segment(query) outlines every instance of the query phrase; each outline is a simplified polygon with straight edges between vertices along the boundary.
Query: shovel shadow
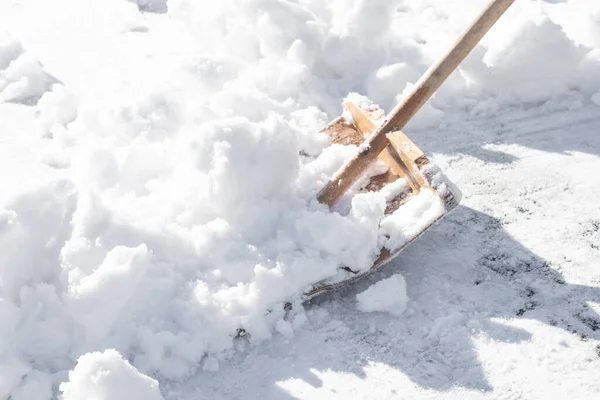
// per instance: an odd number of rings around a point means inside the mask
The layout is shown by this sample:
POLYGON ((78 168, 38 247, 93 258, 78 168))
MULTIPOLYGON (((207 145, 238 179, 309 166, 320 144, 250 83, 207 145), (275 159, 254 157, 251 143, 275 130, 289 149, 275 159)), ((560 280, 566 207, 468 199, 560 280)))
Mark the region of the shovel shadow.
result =
MULTIPOLYGON (((493 340, 508 343, 519 343, 531 340, 531 333, 510 323, 522 319, 534 319, 546 324, 561 328, 578 336, 582 340, 600 340, 600 316, 587 306, 588 301, 600 302, 600 288, 566 283, 558 267, 530 251, 508 234, 496 218, 465 206, 460 207, 407 248, 391 263, 352 285, 316 297, 304 304, 309 322, 291 338, 277 336, 265 344, 250 346, 233 356, 216 377, 199 374, 193 385, 203 388, 193 398, 270 399, 316 398, 327 393, 334 398, 348 398, 352 392, 344 392, 343 384, 331 386, 329 378, 332 373, 363 379, 371 378, 382 370, 406 387, 415 387, 436 392, 459 388, 486 392, 493 391, 475 347, 474 337, 483 335, 493 340), (356 295, 377 281, 399 273, 405 277, 409 299, 408 308, 400 318, 383 313, 362 313, 356 309, 356 295)), ((391 392, 386 395, 394 397, 394 388, 380 388, 391 392)))
MULTIPOLYGON (((453 213, 400 254, 393 263, 354 285, 312 300, 308 307, 333 307, 336 316, 343 315, 362 352, 367 355, 370 347, 361 345, 361 340, 383 343, 384 353, 373 352, 364 360, 384 363, 401 371, 414 383, 423 388, 438 390, 446 390, 456 386, 485 391, 492 390, 476 353, 472 339, 474 335, 484 335, 497 341, 516 343, 529 340, 532 336, 527 330, 508 325, 509 320, 521 318, 532 319, 561 328, 576 335, 582 340, 600 340, 600 316, 588 307, 587 301, 600 302, 600 288, 566 283, 560 271, 561 265, 554 265, 527 249, 506 232, 497 218, 460 205, 453 213), (399 331, 389 331, 389 315, 369 315, 353 310, 354 296, 375 282, 398 273, 405 277, 411 303, 401 322, 391 324, 399 331), (385 326, 380 332, 375 326, 385 326)), ((353 341, 344 341, 344 346, 350 346, 353 341)))

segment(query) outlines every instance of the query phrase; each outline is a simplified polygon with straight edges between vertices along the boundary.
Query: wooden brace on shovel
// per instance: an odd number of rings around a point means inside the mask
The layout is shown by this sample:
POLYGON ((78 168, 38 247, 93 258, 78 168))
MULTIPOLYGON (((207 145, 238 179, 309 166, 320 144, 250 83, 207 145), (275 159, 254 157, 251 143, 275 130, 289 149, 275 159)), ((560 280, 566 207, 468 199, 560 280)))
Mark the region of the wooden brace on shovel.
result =
MULTIPOLYGON (((406 179, 407 183, 416 194, 423 187, 429 186, 427 182, 415 167, 428 163, 428 159, 424 154, 403 132, 397 130, 386 134, 389 143, 378 156, 394 174, 398 177, 406 179)), ((347 102, 343 104, 344 109, 352 115, 353 120, 353 124, 360 133, 366 138, 377 128, 377 124, 367 116, 364 111, 351 102, 347 102)), ((393 179, 389 178, 388 182, 393 179)))

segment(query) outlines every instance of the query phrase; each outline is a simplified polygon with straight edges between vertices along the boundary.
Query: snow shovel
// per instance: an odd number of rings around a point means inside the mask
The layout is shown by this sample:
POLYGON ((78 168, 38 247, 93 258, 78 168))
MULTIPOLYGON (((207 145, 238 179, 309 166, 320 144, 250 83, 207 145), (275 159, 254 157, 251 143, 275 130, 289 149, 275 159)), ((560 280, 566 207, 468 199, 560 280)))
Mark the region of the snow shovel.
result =
POLYGON ((344 285, 358 279, 390 261, 409 244, 431 226, 457 206, 460 200, 460 192, 408 137, 401 130, 455 69, 515 0, 492 0, 474 22, 458 39, 448 53, 427 70, 408 95, 386 116, 382 110, 362 101, 358 102, 347 101, 343 104, 344 116, 337 118, 321 131, 331 136, 333 143, 358 146, 356 154, 341 167, 317 195, 318 201, 331 207, 357 180, 377 157, 388 167, 387 172, 372 177, 360 190, 375 191, 384 190, 394 183, 398 186, 392 196, 386 196, 387 204, 384 217, 379 226, 380 231, 388 218, 401 219, 406 216, 409 220, 416 213, 427 211, 430 215, 416 220, 416 225, 402 233, 400 238, 393 238, 386 234, 374 264, 367 271, 354 271, 347 267, 341 267, 345 274, 317 283, 305 295, 312 296, 321 292, 344 285), (403 185, 398 185, 396 181, 403 179, 403 185), (412 209, 405 213, 406 208, 412 209))

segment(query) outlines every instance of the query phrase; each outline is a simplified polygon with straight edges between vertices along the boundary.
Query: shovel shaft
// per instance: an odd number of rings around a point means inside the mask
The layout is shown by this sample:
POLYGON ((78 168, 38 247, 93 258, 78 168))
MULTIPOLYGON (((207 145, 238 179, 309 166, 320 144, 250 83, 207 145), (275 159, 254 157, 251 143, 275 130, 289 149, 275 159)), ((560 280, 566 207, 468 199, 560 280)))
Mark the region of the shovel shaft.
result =
POLYGON ((386 134, 392 131, 401 130, 414 115, 458 66, 514 1, 515 0, 492 0, 474 22, 459 38, 451 49, 436 64, 432 65, 416 84, 410 94, 403 99, 391 112, 380 126, 360 146, 356 155, 343 165, 317 195, 319 202, 332 206, 337 200, 358 177, 361 173, 388 145, 386 134))

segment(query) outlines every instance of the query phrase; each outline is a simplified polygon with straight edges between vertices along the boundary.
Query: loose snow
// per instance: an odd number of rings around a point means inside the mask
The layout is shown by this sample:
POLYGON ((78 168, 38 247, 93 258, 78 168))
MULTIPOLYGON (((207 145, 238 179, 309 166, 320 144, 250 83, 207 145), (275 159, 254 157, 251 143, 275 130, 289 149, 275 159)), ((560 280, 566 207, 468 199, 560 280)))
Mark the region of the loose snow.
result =
POLYGON ((0 35, 0 102, 15 101, 27 101, 44 93, 50 81, 49 77, 44 71, 39 61, 32 55, 24 51, 18 40, 3 32, 0 35))
POLYGON ((409 247, 393 265, 347 291, 347 298, 325 297, 302 306, 302 294, 318 281, 346 278, 339 264, 363 272, 373 263, 380 245, 398 249, 442 214, 440 199, 425 192, 393 215, 383 218, 387 193, 360 193, 331 212, 314 199, 318 190, 355 150, 331 144, 318 130, 341 113, 340 103, 350 93, 359 92, 389 110, 482 8, 485 0, 329 0, 266 0, 201 2, 188 0, 19 0, 0 3, 0 167, 4 171, 0 185, 0 399, 103 398, 159 398, 158 381, 164 398, 334 398, 454 397, 492 398, 509 391, 522 399, 558 394, 567 398, 592 398, 600 392, 593 370, 600 368, 598 357, 598 189, 600 112, 600 7, 595 0, 517 1, 405 130, 459 184, 465 195, 464 206, 409 247), (401 309, 404 290, 399 273, 404 276, 411 305, 401 316, 356 312, 355 293, 376 284, 359 299, 360 306, 401 309))
POLYGON ((69 381, 60 385, 63 400, 119 400, 134 399, 164 400, 159 390, 157 381, 138 372, 132 365, 112 348, 101 353, 97 352, 88 353, 78 359, 75 368, 69 374, 69 381))

